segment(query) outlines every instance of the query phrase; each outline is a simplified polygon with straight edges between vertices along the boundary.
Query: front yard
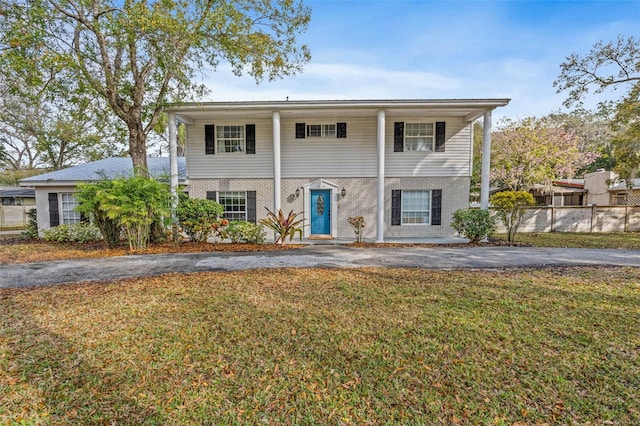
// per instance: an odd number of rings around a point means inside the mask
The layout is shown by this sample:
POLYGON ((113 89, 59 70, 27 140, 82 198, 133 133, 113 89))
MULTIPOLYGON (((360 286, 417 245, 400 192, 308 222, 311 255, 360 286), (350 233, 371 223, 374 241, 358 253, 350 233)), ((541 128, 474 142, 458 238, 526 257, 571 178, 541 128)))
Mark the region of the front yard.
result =
POLYGON ((0 291, 0 423, 33 424, 482 424, 639 424, 640 348, 640 270, 627 268, 561 268, 544 270, 480 271, 439 271, 400 269, 330 270, 310 269, 173 275, 100 284, 69 285, 36 289, 0 291))

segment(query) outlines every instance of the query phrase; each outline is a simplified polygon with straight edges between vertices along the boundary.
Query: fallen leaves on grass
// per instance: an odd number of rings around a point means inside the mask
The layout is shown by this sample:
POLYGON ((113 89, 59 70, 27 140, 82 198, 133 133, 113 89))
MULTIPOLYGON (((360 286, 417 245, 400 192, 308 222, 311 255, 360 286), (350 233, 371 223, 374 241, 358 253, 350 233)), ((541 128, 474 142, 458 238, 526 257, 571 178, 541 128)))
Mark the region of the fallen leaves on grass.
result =
POLYGON ((0 290, 0 422, 69 424, 422 424, 432 422, 471 424, 640 424, 640 408, 635 390, 640 387, 637 331, 640 315, 640 268, 582 268, 535 270, 481 271, 434 271, 418 269, 366 268, 356 270, 290 269, 192 274, 129 279, 100 284, 77 284, 21 290, 0 290))

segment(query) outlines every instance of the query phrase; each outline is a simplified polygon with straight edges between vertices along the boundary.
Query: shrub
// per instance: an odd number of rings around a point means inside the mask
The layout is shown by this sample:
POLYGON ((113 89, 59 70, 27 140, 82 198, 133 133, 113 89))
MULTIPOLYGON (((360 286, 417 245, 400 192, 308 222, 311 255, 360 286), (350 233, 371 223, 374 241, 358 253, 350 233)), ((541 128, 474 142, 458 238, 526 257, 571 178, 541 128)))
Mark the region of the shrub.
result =
POLYGON ((259 220, 261 224, 274 231, 276 235, 276 239, 275 244, 279 244, 284 245, 287 237, 288 237, 290 242, 298 233, 301 241, 302 239, 302 225, 303 219, 295 219, 302 213, 294 213, 292 209, 286 217, 280 208, 276 213, 275 213, 265 207, 268 213, 267 218, 259 220))
POLYGON ((37 212, 35 208, 30 210, 26 213, 28 221, 27 222, 27 226, 25 230, 21 234, 22 238, 35 239, 39 238, 37 218, 37 212))
POLYGON ((105 212, 108 218, 117 221, 121 226, 127 239, 130 250, 146 249, 150 236, 152 223, 160 218, 170 217, 170 194, 168 186, 153 179, 141 177, 131 177, 113 180, 108 191, 102 191, 98 193, 99 208, 105 212))
POLYGON ((454 212, 451 227, 454 229, 462 236, 469 239, 471 243, 475 243, 495 232, 496 226, 496 221, 495 219, 488 210, 474 209, 459 209, 454 212))
POLYGON ((222 241, 228 237, 228 233, 227 228, 229 224, 228 220, 223 218, 216 221, 212 224, 212 237, 215 243, 222 241))
POLYGON ((113 180, 104 179, 97 182, 78 185, 78 190, 75 194, 75 197, 78 202, 77 211, 91 218, 91 222, 97 226, 107 247, 113 248, 119 244, 122 234, 122 228, 120 222, 116 219, 109 217, 107 212, 102 203, 105 198, 107 193, 113 189, 113 180))
POLYGON ((214 224, 217 224, 224 211, 222 206, 218 203, 214 201, 206 199, 188 198, 182 198, 179 202, 176 209, 176 215, 181 226, 192 242, 205 242, 214 230, 214 224))
POLYGON ((94 225, 86 223, 77 223, 75 224, 64 224, 48 229, 44 231, 44 240, 52 242, 72 242, 83 243, 101 240, 101 234, 99 229, 94 225))
POLYGON ((348 222, 351 226, 353 230, 356 237, 356 243, 361 243, 363 239, 363 229, 366 224, 365 220, 363 216, 357 216, 355 217, 349 217, 348 222))
POLYGON ((531 193, 524 191, 505 191, 494 194, 490 198, 490 202, 500 219, 501 219, 507 230, 508 242, 514 242, 516 233, 526 209, 526 207, 534 205, 535 201, 531 193))
POLYGON ((240 242, 252 244, 261 244, 265 242, 266 238, 266 234, 262 225, 244 221, 235 221, 230 223, 227 229, 228 238, 230 239, 232 243, 238 243, 240 242))

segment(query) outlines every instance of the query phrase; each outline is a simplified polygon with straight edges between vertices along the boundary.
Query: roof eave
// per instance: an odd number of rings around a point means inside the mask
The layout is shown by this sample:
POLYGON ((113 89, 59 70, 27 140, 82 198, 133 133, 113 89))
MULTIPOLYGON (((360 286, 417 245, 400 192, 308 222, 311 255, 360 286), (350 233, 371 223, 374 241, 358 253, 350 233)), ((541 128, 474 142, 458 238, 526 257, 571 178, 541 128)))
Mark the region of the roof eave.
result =
POLYGON ((263 110, 320 109, 341 107, 356 108, 376 108, 381 109, 394 108, 469 108, 492 109, 505 106, 512 100, 508 98, 498 98, 492 99, 419 99, 397 100, 314 100, 292 101, 250 101, 206 102, 172 103, 163 109, 168 112, 183 112, 225 110, 263 110))

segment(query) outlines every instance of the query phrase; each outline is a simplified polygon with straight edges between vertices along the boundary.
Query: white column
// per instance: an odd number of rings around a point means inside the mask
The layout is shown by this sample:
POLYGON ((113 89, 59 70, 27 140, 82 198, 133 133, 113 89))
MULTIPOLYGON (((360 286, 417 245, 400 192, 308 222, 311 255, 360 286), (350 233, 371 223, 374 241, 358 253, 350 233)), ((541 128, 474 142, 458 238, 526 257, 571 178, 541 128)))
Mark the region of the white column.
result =
POLYGON ((484 111, 483 124, 482 158, 481 179, 481 192, 480 199, 481 209, 488 210, 489 199, 490 181, 489 172, 490 168, 491 144, 492 114, 491 110, 484 111))
POLYGON ((281 208, 281 169, 280 146, 281 142, 280 137, 280 112, 274 111, 272 115, 273 133, 273 150, 274 172, 274 207, 275 211, 281 208))
POLYGON ((177 191, 179 181, 178 176, 177 146, 177 136, 176 117, 175 112, 168 112, 169 141, 170 175, 170 187, 172 215, 172 221, 176 223, 175 210, 178 202, 177 191))
POLYGON ((384 240, 384 199, 385 177, 385 120, 386 116, 384 110, 378 112, 377 139, 378 166, 377 171, 377 194, 376 227, 376 242, 382 243, 384 240))

